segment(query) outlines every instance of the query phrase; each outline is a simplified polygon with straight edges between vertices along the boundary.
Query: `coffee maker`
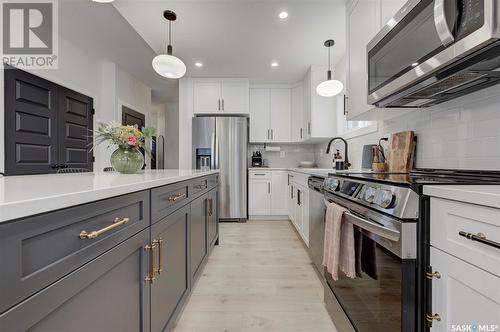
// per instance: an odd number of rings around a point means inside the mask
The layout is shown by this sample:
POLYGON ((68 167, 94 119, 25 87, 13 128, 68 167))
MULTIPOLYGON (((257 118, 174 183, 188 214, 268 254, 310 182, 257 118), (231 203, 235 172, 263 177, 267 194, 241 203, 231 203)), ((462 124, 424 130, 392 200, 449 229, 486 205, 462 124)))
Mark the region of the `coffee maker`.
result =
POLYGON ((260 151, 255 151, 257 152, 253 152, 252 159, 252 167, 263 167, 263 159, 260 151))

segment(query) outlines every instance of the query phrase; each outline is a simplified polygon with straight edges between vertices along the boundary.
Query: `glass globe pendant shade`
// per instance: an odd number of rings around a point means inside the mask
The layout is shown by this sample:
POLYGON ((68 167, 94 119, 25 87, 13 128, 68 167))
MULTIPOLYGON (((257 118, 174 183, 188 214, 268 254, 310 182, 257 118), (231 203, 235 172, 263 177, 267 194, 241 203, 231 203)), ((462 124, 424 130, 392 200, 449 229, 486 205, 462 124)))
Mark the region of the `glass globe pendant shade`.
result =
POLYGON ((152 61, 152 65, 155 71, 160 75, 164 77, 172 79, 176 79, 180 78, 184 76, 186 72, 186 67, 182 60, 172 55, 166 54, 162 54, 155 57, 152 61))
POLYGON ((344 87, 342 82, 337 80, 333 80, 332 79, 321 82, 318 86, 317 85, 316 91, 318 95, 325 97, 332 97, 339 94, 343 89, 344 87))

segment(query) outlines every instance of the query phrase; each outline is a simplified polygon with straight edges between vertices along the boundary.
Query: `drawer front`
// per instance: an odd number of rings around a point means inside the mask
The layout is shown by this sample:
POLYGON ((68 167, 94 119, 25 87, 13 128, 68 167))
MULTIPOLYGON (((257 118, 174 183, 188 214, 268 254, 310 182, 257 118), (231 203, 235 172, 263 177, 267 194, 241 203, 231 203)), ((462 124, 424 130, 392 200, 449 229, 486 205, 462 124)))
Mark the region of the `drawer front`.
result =
POLYGON ((190 192, 192 197, 198 194, 199 193, 204 192, 208 187, 208 178, 203 178, 201 179, 196 179, 191 181, 190 186, 190 192))
POLYGON ((211 188, 212 188, 218 185, 219 183, 219 175, 213 175, 208 178, 208 187, 211 188))
POLYGON ((301 173, 294 172, 290 172, 290 181, 300 185, 306 188, 308 187, 308 181, 309 175, 301 173))
POLYGON ((270 171, 255 171, 253 170, 249 172, 249 178, 252 179, 265 179, 269 180, 271 179, 271 175, 270 171))
POLYGON ((149 191, 144 191, 61 210, 0 225, 0 262, 9 269, 0 269, 0 313, 10 307, 76 269, 140 231, 148 227, 150 218, 149 191))
POLYGON ((458 233, 463 232, 474 234, 482 233, 489 240, 500 243, 500 209, 497 209, 453 201, 437 198, 431 198, 431 245, 459 258, 494 274, 500 277, 500 250, 492 246, 463 237, 458 233))
POLYGON ((186 181, 181 183, 155 188, 151 190, 151 200, 152 222, 156 222, 165 217, 180 207, 188 203, 191 198, 190 184, 186 181))

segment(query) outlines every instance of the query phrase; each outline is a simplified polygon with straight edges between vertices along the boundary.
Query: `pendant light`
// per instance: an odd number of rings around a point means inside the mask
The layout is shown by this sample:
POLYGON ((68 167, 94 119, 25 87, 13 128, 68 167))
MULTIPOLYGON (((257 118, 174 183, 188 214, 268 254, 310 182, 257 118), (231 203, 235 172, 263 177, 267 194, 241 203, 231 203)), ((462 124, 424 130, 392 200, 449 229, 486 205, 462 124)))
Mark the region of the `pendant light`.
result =
POLYGON ((184 63, 178 58, 172 55, 171 34, 171 23, 176 20, 176 14, 172 11, 166 9, 163 13, 164 18, 169 21, 168 24, 168 39, 167 54, 161 54, 155 57, 152 61, 152 65, 155 71, 160 75, 167 78, 176 79, 180 78, 184 76, 186 72, 186 67, 184 63))
POLYGON ((339 94, 343 89, 343 83, 338 80, 332 79, 332 76, 330 60, 330 49, 334 44, 334 40, 328 40, 324 42, 324 46, 328 48, 328 66, 329 68, 327 74, 327 80, 319 84, 316 89, 317 94, 324 97, 332 97, 339 94))

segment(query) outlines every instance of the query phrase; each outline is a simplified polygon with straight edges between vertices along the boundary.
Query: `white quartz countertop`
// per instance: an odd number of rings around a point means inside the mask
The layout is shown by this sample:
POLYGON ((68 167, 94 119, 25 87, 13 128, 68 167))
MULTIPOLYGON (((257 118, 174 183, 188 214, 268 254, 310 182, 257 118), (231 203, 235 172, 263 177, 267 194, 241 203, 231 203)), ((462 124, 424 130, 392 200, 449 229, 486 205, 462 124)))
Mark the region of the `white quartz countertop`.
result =
POLYGON ((435 186, 429 185, 424 187, 424 194, 431 196, 464 202, 496 208, 500 208, 500 185, 437 185, 435 186))
POLYGON ((51 211, 90 202, 170 184, 212 174, 218 173, 218 171, 183 170, 147 170, 134 174, 121 174, 112 172, 36 175, 0 177, 0 222, 51 211))

